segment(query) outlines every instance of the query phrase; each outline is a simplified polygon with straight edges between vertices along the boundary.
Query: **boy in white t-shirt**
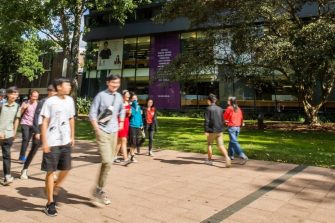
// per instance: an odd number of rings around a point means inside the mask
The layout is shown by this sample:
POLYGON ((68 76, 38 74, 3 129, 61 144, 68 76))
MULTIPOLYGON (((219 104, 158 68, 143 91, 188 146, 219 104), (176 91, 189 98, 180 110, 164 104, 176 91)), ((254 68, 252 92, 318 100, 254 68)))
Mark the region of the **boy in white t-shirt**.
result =
POLYGON ((46 177, 46 189, 48 201, 44 211, 48 216, 56 216, 57 212, 54 199, 54 195, 56 195, 59 190, 60 185, 63 181, 71 168, 71 148, 74 144, 74 129, 75 121, 74 123, 75 109, 73 98, 67 95, 71 92, 71 84, 69 79, 63 78, 55 80, 53 84, 58 94, 49 98, 45 102, 41 111, 42 122, 41 131, 42 141, 43 157, 41 169, 47 172, 46 177), (58 170, 60 170, 56 183, 54 183, 54 173, 58 170))

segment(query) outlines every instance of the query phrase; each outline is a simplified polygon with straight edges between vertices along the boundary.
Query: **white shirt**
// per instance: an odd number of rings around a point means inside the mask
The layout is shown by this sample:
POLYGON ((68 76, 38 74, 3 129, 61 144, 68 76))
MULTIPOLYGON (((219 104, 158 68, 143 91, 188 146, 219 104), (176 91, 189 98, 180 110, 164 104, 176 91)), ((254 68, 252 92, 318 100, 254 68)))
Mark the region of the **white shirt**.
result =
POLYGON ((40 116, 50 119, 46 135, 47 141, 49 147, 56 146, 68 145, 71 141, 71 130, 69 120, 74 117, 75 113, 75 108, 73 98, 69 96, 67 96, 63 99, 57 96, 54 96, 47 99, 44 104, 41 111, 40 116))

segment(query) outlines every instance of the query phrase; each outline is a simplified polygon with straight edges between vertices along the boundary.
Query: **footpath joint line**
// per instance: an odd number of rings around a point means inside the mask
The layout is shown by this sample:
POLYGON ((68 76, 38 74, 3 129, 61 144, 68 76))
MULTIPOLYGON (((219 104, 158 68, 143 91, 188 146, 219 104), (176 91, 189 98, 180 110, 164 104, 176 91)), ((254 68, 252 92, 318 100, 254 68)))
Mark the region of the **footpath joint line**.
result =
POLYGON ((295 175, 301 172, 308 167, 306 166, 299 165, 278 178, 274 180, 270 183, 260 188, 256 191, 239 200, 226 208, 206 219, 200 222, 203 223, 216 223, 221 222, 250 204, 265 194, 273 190, 281 184, 286 182, 289 179, 295 175))

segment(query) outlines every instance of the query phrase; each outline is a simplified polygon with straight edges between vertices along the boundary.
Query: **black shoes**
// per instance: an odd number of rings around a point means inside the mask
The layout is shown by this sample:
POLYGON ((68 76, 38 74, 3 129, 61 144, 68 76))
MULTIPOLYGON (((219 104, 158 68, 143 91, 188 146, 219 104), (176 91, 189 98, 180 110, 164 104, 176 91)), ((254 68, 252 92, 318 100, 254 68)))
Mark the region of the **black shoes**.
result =
POLYGON ((45 209, 44 210, 45 214, 52 217, 57 216, 58 213, 56 209, 56 203, 54 202, 51 203, 46 205, 45 209))

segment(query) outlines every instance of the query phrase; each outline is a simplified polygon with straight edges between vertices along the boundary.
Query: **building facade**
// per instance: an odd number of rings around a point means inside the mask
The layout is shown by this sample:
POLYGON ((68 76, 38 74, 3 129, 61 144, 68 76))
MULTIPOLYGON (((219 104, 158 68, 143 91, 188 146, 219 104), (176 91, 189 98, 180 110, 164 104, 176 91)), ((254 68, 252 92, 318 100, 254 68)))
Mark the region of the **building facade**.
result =
MULTIPOLYGON (((179 18, 163 24, 156 24, 151 19, 160 12, 163 3, 157 2, 136 10, 133 16, 127 20, 126 24, 122 27, 113 21, 108 11, 102 12, 91 11, 85 18, 85 26, 91 30, 85 34, 84 38, 95 53, 92 58, 92 65, 84 73, 82 85, 82 95, 93 97, 100 90, 105 89, 105 81, 108 74, 120 74, 122 78, 122 88, 137 92, 142 103, 149 97, 154 99, 157 107, 161 109, 179 109, 187 107, 205 106, 208 93, 214 93, 219 96, 221 102, 224 103, 228 96, 236 96, 239 100, 239 104, 252 109, 261 108, 270 111, 281 111, 287 109, 302 109, 302 105, 295 97, 290 94, 289 86, 279 86, 275 84, 259 85, 247 80, 217 80, 216 77, 221 68, 214 69, 213 73, 203 73, 202 77, 186 83, 176 82, 156 78, 158 70, 170 62, 179 54, 188 50, 192 41, 202 38, 202 32, 198 30, 192 30, 189 21, 185 18, 179 18)), ((325 105, 325 109, 335 109, 335 93, 330 97, 330 101, 325 105)), ((304 13, 310 13, 311 9, 306 8, 304 13)))

